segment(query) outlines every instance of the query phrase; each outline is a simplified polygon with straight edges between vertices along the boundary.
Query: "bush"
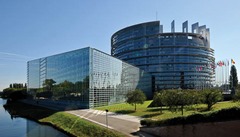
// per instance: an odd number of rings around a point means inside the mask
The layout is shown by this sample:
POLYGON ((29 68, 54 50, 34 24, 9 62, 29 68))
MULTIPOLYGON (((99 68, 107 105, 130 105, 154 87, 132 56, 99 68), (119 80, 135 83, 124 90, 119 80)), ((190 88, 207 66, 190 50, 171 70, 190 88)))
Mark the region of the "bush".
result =
POLYGON ((235 95, 233 97, 233 101, 240 101, 240 91, 238 90, 236 90, 235 95))

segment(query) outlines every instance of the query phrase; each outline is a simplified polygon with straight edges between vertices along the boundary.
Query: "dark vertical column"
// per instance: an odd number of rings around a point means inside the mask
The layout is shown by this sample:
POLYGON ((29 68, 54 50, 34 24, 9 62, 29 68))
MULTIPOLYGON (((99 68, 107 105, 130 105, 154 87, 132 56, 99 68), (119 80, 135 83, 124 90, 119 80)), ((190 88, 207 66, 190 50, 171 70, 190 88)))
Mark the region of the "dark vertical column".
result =
MULTIPOLYGON (((157 91, 159 89, 155 88, 155 76, 152 76, 152 93, 153 93, 157 91)), ((153 95, 154 94, 152 94, 152 95, 153 95)))
POLYGON ((184 89, 185 88, 184 83, 184 72, 180 72, 180 85, 181 89, 184 89))

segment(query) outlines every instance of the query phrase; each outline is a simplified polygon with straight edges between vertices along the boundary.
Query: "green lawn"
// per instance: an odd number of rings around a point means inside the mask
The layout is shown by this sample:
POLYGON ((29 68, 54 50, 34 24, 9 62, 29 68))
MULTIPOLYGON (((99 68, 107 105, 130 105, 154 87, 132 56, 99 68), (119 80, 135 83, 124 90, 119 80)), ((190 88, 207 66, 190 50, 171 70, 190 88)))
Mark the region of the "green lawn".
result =
MULTIPOLYGON (((174 112, 169 111, 165 106, 163 109, 163 113, 160 113, 160 109, 158 108, 147 108, 147 107, 152 101, 152 100, 150 101, 145 101, 144 104, 140 105, 137 105, 137 110, 135 113, 134 108, 135 107, 126 103, 118 104, 109 106, 99 107, 94 109, 100 110, 104 110, 108 109, 109 111, 123 114, 127 114, 135 116, 139 116, 145 118, 158 119, 158 120, 171 118, 175 117, 182 116, 180 111, 174 112)), ((208 113, 210 112, 219 110, 224 108, 228 108, 236 106, 240 106, 240 104, 235 102, 229 101, 223 101, 225 102, 220 102, 214 105, 211 111, 205 111, 208 105, 202 104, 190 106, 185 107, 184 112, 184 116, 185 116, 197 113, 208 113)))

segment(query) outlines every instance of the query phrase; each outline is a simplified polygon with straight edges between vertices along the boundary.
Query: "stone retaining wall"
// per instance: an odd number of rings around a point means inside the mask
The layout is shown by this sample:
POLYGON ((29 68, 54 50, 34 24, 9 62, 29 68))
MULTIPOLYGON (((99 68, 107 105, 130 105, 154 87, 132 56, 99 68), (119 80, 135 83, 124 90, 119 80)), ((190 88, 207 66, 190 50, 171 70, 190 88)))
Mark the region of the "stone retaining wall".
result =
POLYGON ((240 137, 240 120, 237 120, 233 121, 218 122, 208 123, 200 123, 196 124, 180 125, 171 126, 157 127, 141 127, 140 130, 153 135, 161 137, 240 137))

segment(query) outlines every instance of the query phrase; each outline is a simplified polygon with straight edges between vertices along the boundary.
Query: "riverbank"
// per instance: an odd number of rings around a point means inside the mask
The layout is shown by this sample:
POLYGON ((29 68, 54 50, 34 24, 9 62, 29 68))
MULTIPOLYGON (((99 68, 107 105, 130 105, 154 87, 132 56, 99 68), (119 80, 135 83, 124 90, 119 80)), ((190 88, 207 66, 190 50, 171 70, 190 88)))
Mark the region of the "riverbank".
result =
POLYGON ((71 114, 64 112, 49 109, 37 106, 26 104, 19 102, 12 102, 7 104, 9 105, 3 106, 7 109, 11 115, 18 116, 33 120, 41 124, 43 124, 50 125, 59 130, 65 133, 70 136, 91 137, 95 137, 99 136, 104 137, 104 136, 111 137, 118 137, 125 136, 120 133, 116 131, 108 129, 104 127, 95 124, 71 114))

